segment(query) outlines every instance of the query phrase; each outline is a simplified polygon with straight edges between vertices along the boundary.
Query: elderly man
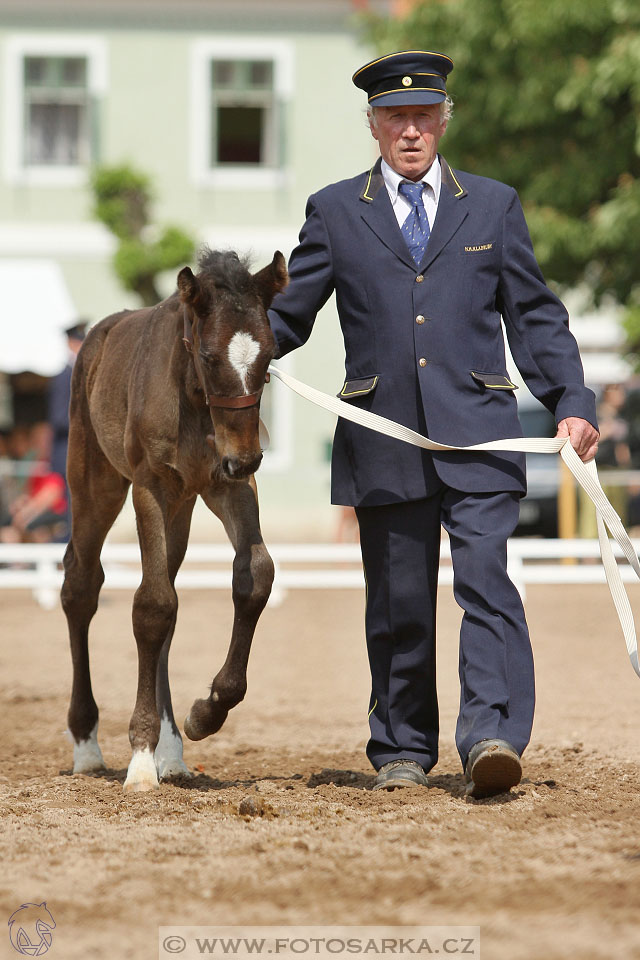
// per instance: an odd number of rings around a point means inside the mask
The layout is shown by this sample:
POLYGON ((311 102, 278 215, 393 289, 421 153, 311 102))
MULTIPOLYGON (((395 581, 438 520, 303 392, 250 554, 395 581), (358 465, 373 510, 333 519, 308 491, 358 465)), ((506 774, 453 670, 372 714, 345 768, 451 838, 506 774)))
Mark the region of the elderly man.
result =
MULTIPOLYGON (((408 50, 380 57, 354 73, 353 82, 368 94, 370 128, 382 154, 371 170, 323 189, 309 199, 306 220, 289 264, 291 284, 273 303, 270 318, 280 357, 308 339, 318 310, 334 290, 346 347, 346 378, 339 395, 348 402, 399 422, 435 440, 461 446, 521 435, 513 383, 506 368, 501 316, 516 365, 533 394, 555 414, 559 436, 567 436, 584 461, 595 455, 597 436, 594 393, 585 388, 580 357, 562 304, 546 286, 537 265, 516 191, 501 183, 451 169, 437 150, 450 116, 445 82, 454 64, 446 54, 408 50)), ((339 419, 334 440, 332 464, 332 501, 356 506, 367 585, 366 632, 372 679, 367 755, 378 772, 374 790, 423 785, 438 756, 438 712, 435 673, 435 613, 441 524, 450 535, 455 598, 463 610, 459 662, 461 692, 456 741, 471 798, 482 798, 506 791, 521 781, 521 756, 530 738, 534 706, 534 675, 531 648, 522 603, 506 572, 506 542, 517 524, 520 498, 525 491, 524 457, 517 454, 432 454, 339 419)))

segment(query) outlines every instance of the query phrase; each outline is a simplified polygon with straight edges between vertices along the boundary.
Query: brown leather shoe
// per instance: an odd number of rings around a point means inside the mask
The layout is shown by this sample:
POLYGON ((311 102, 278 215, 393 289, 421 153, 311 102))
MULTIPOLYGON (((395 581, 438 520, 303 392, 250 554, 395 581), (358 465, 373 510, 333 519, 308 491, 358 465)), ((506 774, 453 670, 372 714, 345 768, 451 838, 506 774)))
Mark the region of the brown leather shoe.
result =
POLYGON ((384 764, 379 770, 372 790, 378 790, 385 789, 390 791, 397 788, 428 786, 427 777, 422 767, 415 761, 407 759, 398 759, 384 764))
POLYGON ((512 745, 506 741, 498 739, 486 739, 478 742, 472 747, 469 753, 465 770, 467 784, 466 795, 475 799, 487 798, 508 791, 520 782, 522 769, 519 755, 512 745))

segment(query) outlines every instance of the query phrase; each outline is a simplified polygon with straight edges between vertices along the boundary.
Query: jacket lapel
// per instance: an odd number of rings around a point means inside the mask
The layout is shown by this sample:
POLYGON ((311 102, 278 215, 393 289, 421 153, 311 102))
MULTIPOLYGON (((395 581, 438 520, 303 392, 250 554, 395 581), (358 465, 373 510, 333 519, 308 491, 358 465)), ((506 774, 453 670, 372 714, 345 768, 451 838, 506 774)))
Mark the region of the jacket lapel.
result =
MULTIPOLYGON (((412 268, 417 269, 398 225, 384 182, 381 170, 381 158, 378 158, 368 175, 359 198, 363 205, 361 216, 378 238, 401 260, 412 268)), ((419 270, 425 270, 454 235, 467 215, 467 205, 459 202, 467 196, 467 192, 455 176, 444 158, 440 157, 442 173, 442 183, 436 218, 419 270)))
POLYGON ((454 175, 445 159, 440 155, 442 178, 440 196, 435 220, 423 259, 419 266, 420 271, 426 270, 433 261, 452 238, 466 217, 468 212, 467 204, 462 199, 468 195, 466 190, 454 175))
POLYGON ((381 170, 381 158, 378 159, 367 176, 364 188, 359 198, 362 203, 361 215, 363 219, 380 240, 400 259, 414 269, 415 264, 402 235, 395 216, 381 170))

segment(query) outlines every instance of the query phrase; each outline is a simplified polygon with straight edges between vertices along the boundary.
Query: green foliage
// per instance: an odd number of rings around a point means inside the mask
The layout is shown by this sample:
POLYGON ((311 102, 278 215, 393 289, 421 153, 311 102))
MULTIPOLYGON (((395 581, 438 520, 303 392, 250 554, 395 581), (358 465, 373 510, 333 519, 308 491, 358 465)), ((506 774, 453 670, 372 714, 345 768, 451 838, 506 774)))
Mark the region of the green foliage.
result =
POLYGON ((97 168, 91 178, 95 201, 95 214, 120 241, 114 257, 114 269, 125 289, 138 293, 145 305, 153 305, 162 298, 155 284, 158 273, 186 264, 193 258, 195 247, 194 240, 177 226, 165 226, 154 239, 150 239, 149 210, 152 198, 149 176, 126 165, 97 168))
POLYGON ((111 167, 99 167, 93 173, 91 182, 95 199, 95 214, 118 238, 123 239, 139 235, 148 221, 148 211, 151 199, 149 178, 144 174, 135 170, 127 165, 111 167))
MULTIPOLYGON (((144 280, 145 286, 160 273, 188 262, 193 258, 194 246, 192 239, 177 227, 166 227, 156 242, 143 241, 140 237, 131 237, 122 240, 114 257, 114 263, 118 276, 126 289, 139 292, 140 280, 144 280)), ((153 302, 157 302, 157 297, 153 302)))
POLYGON ((380 51, 423 48, 445 51, 456 63, 447 85, 457 105, 442 147, 447 159, 456 167, 511 183, 521 195, 540 265, 548 278, 563 286, 587 283, 596 299, 611 292, 619 302, 640 309, 640 4, 633 0, 421 0, 403 20, 367 16, 364 27, 380 51))
POLYGON ((626 336, 630 358, 635 362, 637 371, 640 366, 638 360, 640 357, 640 306, 634 306, 628 310, 623 324, 626 336))

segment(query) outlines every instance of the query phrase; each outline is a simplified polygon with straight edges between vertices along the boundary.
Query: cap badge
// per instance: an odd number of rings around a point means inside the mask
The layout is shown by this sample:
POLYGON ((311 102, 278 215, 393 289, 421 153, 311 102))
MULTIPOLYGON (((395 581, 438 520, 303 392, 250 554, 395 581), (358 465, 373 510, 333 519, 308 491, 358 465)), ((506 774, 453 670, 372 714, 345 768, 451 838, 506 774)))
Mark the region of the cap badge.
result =
POLYGON ((401 81, 403 86, 408 87, 412 85, 412 78, 408 76, 404 76, 401 81))

